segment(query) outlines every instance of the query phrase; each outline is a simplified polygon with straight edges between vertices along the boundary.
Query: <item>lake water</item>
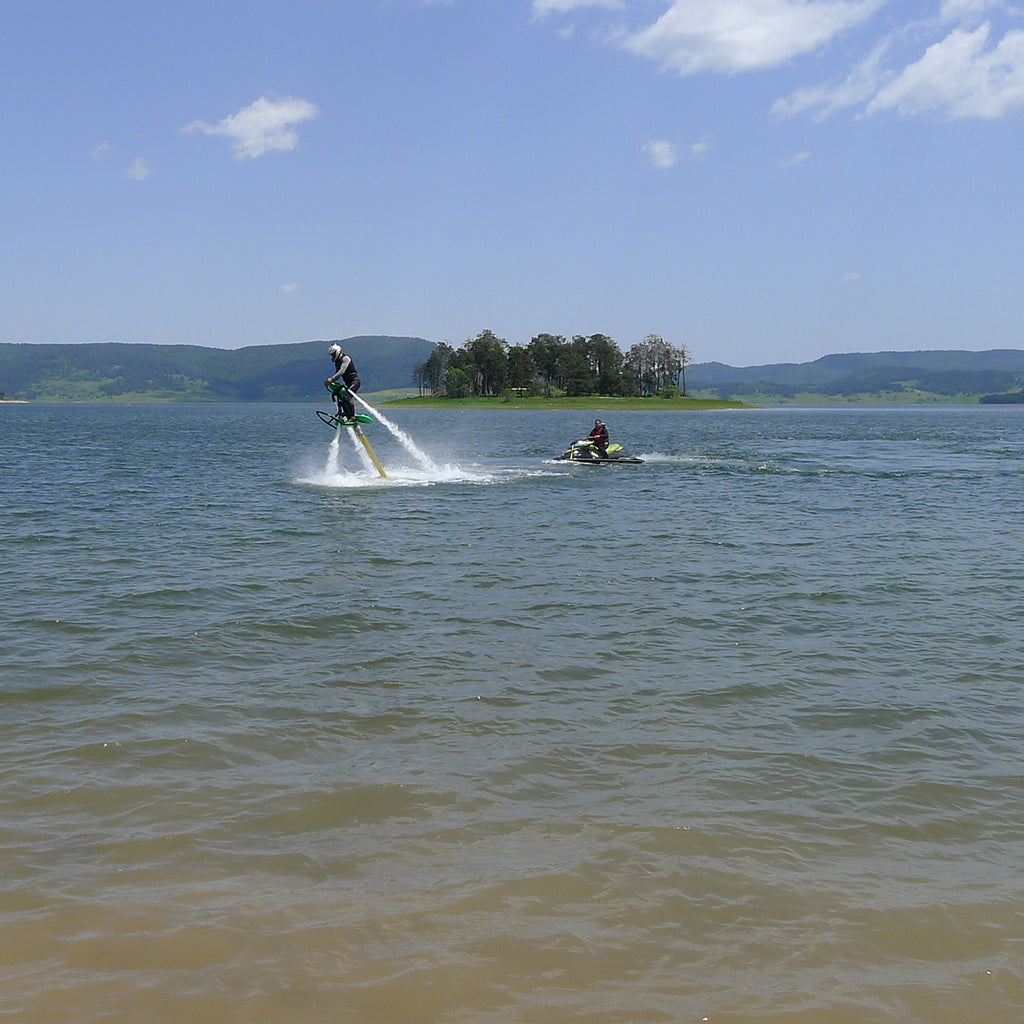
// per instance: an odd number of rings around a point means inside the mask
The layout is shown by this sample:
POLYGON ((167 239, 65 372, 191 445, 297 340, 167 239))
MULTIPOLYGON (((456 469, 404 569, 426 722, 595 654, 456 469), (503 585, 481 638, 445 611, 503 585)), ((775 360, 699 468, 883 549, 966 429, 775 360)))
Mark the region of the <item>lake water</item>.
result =
POLYGON ((594 411, 645 465, 589 468, 549 461, 594 419, 580 413, 383 410, 413 449, 379 423, 364 429, 389 477, 368 468, 348 433, 332 451, 332 433, 305 406, 0 405, 0 738, 0 1017, 16 1023, 125 1021, 254 1024, 849 1023, 1007 1024, 1024 1006, 1024 410, 1008 408, 796 409, 686 414, 594 411))

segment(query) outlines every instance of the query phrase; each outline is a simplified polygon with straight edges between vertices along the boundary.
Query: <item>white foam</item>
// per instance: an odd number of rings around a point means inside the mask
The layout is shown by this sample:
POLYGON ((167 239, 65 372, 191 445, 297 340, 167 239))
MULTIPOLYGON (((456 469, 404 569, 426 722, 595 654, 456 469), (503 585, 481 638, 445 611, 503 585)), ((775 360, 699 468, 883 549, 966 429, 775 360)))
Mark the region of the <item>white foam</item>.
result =
POLYGON ((314 486, 340 489, 387 488, 415 486, 430 486, 449 483, 474 483, 481 484, 492 483, 496 478, 494 474, 464 469, 454 465, 445 465, 428 470, 412 467, 386 467, 387 476, 382 478, 375 469, 351 472, 341 468, 330 467, 298 477, 297 483, 314 486))
POLYGON ((637 456, 647 462, 683 463, 687 464, 696 462, 701 460, 697 456, 670 454, 655 452, 648 453, 644 451, 637 456))

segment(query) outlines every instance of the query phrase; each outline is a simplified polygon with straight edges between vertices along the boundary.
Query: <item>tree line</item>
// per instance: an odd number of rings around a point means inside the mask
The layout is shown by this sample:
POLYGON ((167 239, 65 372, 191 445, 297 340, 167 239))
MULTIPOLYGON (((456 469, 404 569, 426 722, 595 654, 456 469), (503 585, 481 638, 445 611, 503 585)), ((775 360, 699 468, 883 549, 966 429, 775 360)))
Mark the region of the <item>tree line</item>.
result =
POLYGON ((629 397, 686 395, 685 371, 692 359, 686 346, 674 347, 653 333, 623 353, 614 340, 604 335, 575 336, 569 341, 562 335, 539 334, 524 345, 511 345, 486 329, 457 349, 445 342, 439 343, 427 360, 415 364, 413 376, 421 394, 454 398, 497 396, 510 392, 547 397, 602 395, 629 397))

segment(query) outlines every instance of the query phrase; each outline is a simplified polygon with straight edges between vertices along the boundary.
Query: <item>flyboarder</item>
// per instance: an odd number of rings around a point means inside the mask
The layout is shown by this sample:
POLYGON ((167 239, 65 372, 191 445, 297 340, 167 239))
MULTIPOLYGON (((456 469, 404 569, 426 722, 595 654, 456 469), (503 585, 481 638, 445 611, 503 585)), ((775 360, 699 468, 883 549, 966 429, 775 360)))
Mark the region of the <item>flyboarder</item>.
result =
POLYGON ((360 390, 361 382, 351 356, 344 353, 340 344, 336 342, 331 344, 328 351, 334 365, 335 373, 324 381, 325 386, 341 381, 348 390, 336 395, 336 399, 340 418, 346 421, 353 421, 355 417, 355 406, 351 396, 360 390))

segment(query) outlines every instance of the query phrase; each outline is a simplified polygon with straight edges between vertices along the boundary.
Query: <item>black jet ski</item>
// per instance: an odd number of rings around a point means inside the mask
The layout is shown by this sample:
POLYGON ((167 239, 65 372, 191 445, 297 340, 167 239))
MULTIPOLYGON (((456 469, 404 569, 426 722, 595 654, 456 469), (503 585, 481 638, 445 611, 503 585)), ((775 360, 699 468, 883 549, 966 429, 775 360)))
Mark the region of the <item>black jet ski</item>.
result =
POLYGON ((601 452, 591 440, 586 438, 575 441, 564 453, 555 457, 555 461, 570 461, 577 463, 592 465, 627 464, 643 464, 644 460, 626 453, 618 443, 609 444, 605 452, 601 452))

